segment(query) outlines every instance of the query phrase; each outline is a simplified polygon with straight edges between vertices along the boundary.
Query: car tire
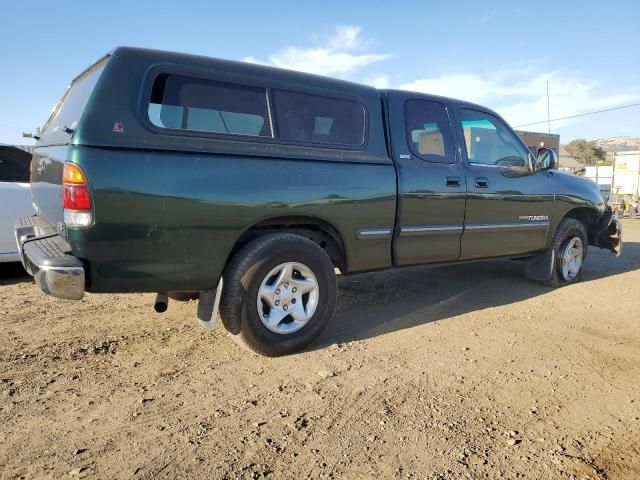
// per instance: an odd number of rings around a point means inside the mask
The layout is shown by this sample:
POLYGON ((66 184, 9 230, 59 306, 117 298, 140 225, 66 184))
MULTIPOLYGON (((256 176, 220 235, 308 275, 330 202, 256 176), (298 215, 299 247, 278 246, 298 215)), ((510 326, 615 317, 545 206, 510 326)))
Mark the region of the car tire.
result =
POLYGON ((554 263, 551 277, 547 284, 553 287, 558 287, 578 282, 582 279, 583 265, 587 255, 588 243, 588 239, 585 227, 583 223, 575 219, 569 218, 565 218, 561 222, 556 230, 552 242, 551 247, 554 253, 554 263))
POLYGON ((303 236, 287 233, 265 235, 253 240, 238 251, 225 269, 220 311, 223 325, 238 343, 259 354, 272 357, 284 355, 299 351, 313 342, 326 327, 335 309, 337 294, 337 283, 333 265, 329 257, 319 245, 303 236))

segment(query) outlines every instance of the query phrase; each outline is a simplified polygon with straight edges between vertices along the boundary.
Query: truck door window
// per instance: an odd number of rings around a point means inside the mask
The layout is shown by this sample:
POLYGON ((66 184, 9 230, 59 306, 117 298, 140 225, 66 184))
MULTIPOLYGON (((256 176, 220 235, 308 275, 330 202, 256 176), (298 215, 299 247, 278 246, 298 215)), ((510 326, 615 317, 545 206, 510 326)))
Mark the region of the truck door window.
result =
POLYGON ((514 133, 501 121, 496 117, 490 114, 470 109, 461 109, 462 115, 461 125, 463 130, 468 160, 470 163, 499 166, 515 166, 524 167, 528 165, 529 159, 529 152, 520 142, 514 133))
POLYGON ((175 75, 162 74, 157 77, 153 86, 148 111, 150 121, 155 125, 163 128, 210 132, 229 134, 272 137, 272 133, 269 120, 265 88, 246 86, 175 75))
POLYGON ((340 145, 359 146, 364 143, 365 133, 365 110, 357 101, 279 90, 273 90, 273 96, 277 137, 283 140, 340 145))
POLYGON ((23 182, 28 183, 30 180, 30 168, 31 154, 19 148, 11 146, 0 146, 0 182, 23 182))
POLYGON ((405 118, 408 143, 413 154, 422 159, 430 162, 445 163, 454 163, 455 159, 454 146, 451 127, 446 107, 438 102, 414 99, 405 101, 405 118))

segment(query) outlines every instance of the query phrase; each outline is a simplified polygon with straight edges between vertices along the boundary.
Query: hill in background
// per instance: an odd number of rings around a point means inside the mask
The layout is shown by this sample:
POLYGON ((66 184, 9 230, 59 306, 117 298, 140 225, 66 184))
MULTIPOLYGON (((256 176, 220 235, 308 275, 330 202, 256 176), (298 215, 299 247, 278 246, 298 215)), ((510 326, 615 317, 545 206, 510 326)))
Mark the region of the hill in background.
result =
POLYGON ((640 150, 640 138, 625 136, 615 136, 617 137, 612 137, 595 140, 596 145, 600 147, 607 152, 618 152, 625 151, 640 150))
POLYGON ((568 145, 561 144, 559 154, 560 166, 561 168, 575 171, 587 165, 603 164, 612 165, 614 158, 614 152, 636 151, 640 151, 640 138, 625 136, 612 137, 593 140, 594 141, 575 140, 568 145), (601 156, 603 151, 605 155, 604 159, 601 156), (597 149, 601 149, 599 154, 597 149), (566 148, 569 146, 573 148, 566 148))

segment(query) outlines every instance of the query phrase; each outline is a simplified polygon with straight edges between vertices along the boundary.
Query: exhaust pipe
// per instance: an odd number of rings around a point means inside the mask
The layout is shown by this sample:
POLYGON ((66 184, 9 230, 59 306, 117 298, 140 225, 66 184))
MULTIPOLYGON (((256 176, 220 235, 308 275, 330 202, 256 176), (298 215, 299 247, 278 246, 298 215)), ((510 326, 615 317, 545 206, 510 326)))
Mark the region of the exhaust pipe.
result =
POLYGON ((167 294, 165 293, 158 293, 155 300, 154 305, 154 310, 158 313, 163 313, 167 310, 168 306, 169 299, 167 294))

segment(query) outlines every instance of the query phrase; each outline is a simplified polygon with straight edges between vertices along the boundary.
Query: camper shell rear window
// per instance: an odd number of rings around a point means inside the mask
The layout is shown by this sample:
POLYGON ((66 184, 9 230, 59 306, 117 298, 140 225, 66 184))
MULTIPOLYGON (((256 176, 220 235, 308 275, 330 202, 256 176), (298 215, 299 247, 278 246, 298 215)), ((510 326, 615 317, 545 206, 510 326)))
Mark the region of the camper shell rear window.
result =
POLYGON ((90 97, 104 69, 108 62, 109 57, 105 57, 80 75, 73 81, 62 98, 57 104, 42 131, 42 141, 48 141, 55 142, 59 139, 63 143, 68 143, 70 138, 70 134, 65 132, 65 128, 75 130, 86 107, 90 97))

